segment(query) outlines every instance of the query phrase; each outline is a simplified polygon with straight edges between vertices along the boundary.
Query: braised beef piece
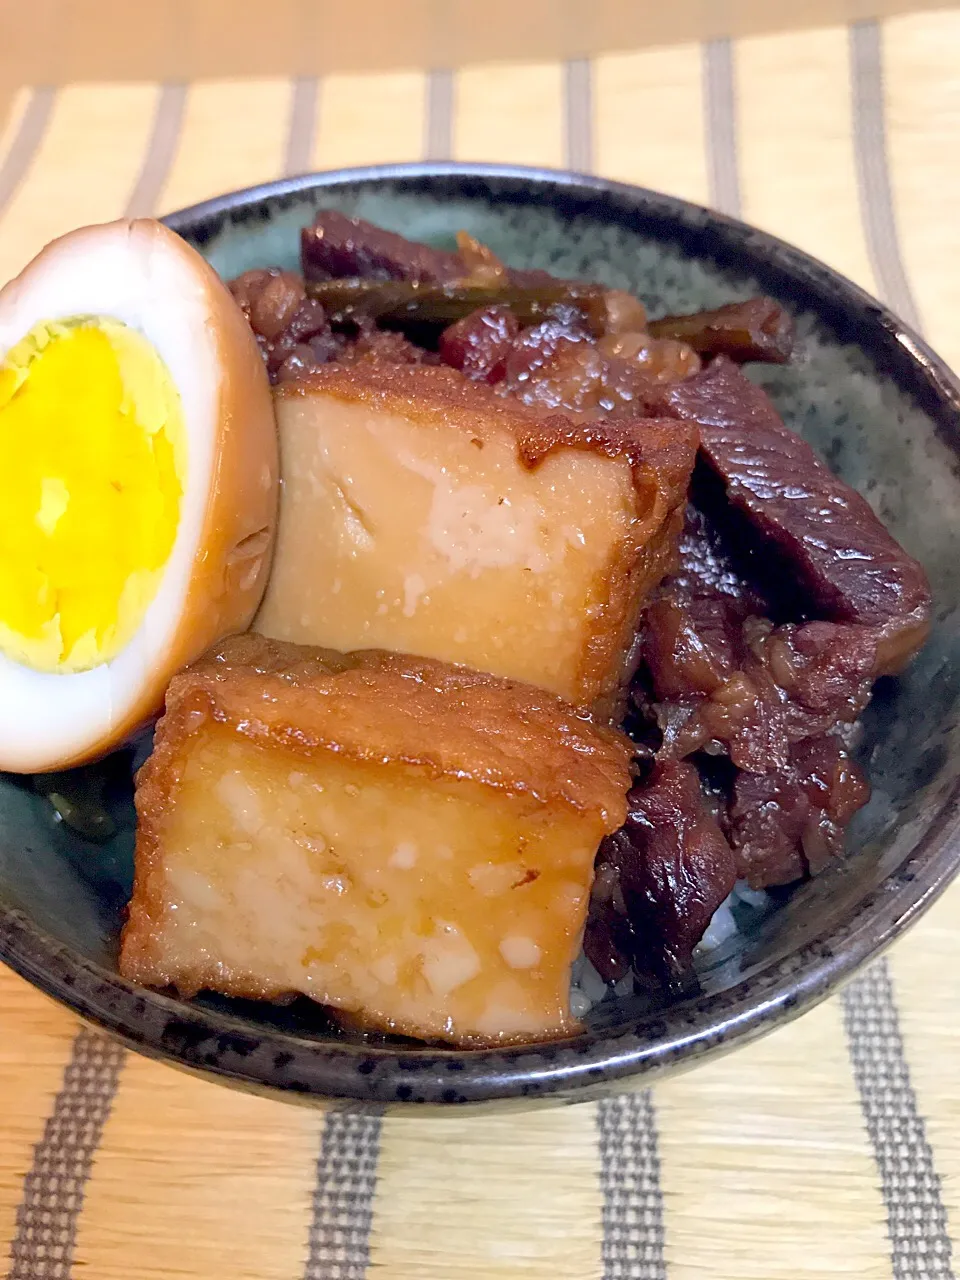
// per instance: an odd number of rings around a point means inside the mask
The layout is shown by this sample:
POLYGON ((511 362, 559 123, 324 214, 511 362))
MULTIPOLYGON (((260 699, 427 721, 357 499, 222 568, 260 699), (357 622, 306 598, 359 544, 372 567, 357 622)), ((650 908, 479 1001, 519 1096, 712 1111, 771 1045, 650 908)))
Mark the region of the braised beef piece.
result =
MULTIPOLYGON (((335 210, 320 210, 312 223, 301 230, 301 263, 304 276, 310 282, 350 277, 385 281, 390 280, 429 284, 454 284, 467 278, 483 279, 492 278, 492 270, 497 259, 470 237, 462 237, 462 251, 439 250, 378 227, 362 219, 349 217, 335 210)), ((503 282, 523 286, 554 283, 554 278, 544 271, 524 271, 504 268, 498 274, 503 282)))
POLYGON ((696 767, 690 763, 658 762, 648 780, 630 791, 627 822, 621 830, 605 840, 598 855, 597 880, 583 947, 588 957, 606 981, 617 981, 633 963, 639 971, 652 972, 667 980, 678 978, 689 968, 693 951, 717 908, 731 892, 737 876, 734 855, 704 797, 696 767))
POLYGON ((457 253, 434 249, 335 210, 320 210, 313 223, 301 230, 301 259, 304 276, 309 280, 324 280, 342 277, 443 283, 456 281, 463 276, 463 265, 457 253))
MULTIPOLYGON (((440 358, 475 379, 497 385, 498 393, 549 408, 561 408, 594 417, 624 417, 651 416, 660 400, 660 384, 686 376, 699 369, 699 360, 692 348, 674 340, 656 339, 641 331, 624 331, 613 327, 598 339, 584 312, 573 306, 557 305, 550 317, 521 329, 507 308, 483 307, 446 329, 439 340, 440 358)), ((632 314, 635 324, 643 321, 642 309, 631 311, 612 290, 607 323, 614 327, 626 322, 632 314)))
POLYGON ((477 310, 446 328, 440 336, 438 351, 442 362, 459 370, 473 380, 493 383, 501 380, 504 374, 504 362, 520 332, 520 324, 511 310, 504 306, 491 306, 477 310))
POLYGON ((876 642, 867 629, 828 623, 790 624, 775 628, 769 620, 750 616, 738 624, 729 602, 682 599, 667 588, 647 611, 642 653, 650 673, 655 699, 653 708, 663 735, 661 755, 682 759, 696 752, 723 750, 738 768, 757 774, 786 768, 792 743, 831 731, 839 722, 853 724, 869 701, 876 642))
POLYGON ((771 400, 722 355, 698 375, 669 387, 663 397, 663 410, 700 425, 702 458, 722 482, 730 506, 745 517, 757 534, 783 558, 820 619, 874 627, 877 641, 875 675, 897 672, 921 645, 929 629, 930 589, 923 568, 898 545, 864 499, 822 464, 810 446, 782 423, 771 400))
POLYGON ((794 339, 794 325, 791 317, 779 303, 769 297, 755 297, 742 302, 731 303, 712 310, 686 315, 665 316, 649 323, 649 332, 658 337, 679 339, 689 344, 700 354, 707 356, 724 355, 739 363, 753 362, 786 363, 791 356, 794 339))
POLYGON ((355 364, 359 363, 396 364, 418 364, 434 362, 434 356, 399 333, 391 331, 371 328, 343 339, 335 358, 338 363, 355 364))
POLYGON ((230 282, 229 286, 254 332, 272 382, 280 381, 322 365, 334 357, 339 347, 339 339, 332 331, 322 305, 306 296, 302 278, 297 273, 270 268, 249 270, 230 282))
POLYGON ((846 827, 869 797, 869 785, 835 735, 805 740, 792 746, 787 766, 769 774, 740 773, 734 784, 728 819, 728 832, 736 853, 737 874, 755 888, 787 884, 808 874, 816 874, 833 858, 842 854, 846 827))
POLYGON ((868 701, 876 662, 876 638, 871 628, 817 621, 776 625, 766 616, 770 608, 761 589, 747 578, 716 528, 698 508, 690 506, 679 546, 680 563, 677 572, 666 580, 645 612, 641 641, 645 675, 634 694, 646 701, 662 732, 661 755, 681 759, 703 750, 725 752, 738 767, 759 774, 786 767, 791 744, 855 721, 868 701))
POLYGON ((273 268, 251 270, 231 281, 229 286, 254 331, 272 383, 290 381, 329 362, 352 363, 371 361, 394 364, 420 363, 435 357, 399 333, 379 329, 369 323, 352 332, 334 332, 321 304, 306 295, 302 278, 295 273, 273 268))

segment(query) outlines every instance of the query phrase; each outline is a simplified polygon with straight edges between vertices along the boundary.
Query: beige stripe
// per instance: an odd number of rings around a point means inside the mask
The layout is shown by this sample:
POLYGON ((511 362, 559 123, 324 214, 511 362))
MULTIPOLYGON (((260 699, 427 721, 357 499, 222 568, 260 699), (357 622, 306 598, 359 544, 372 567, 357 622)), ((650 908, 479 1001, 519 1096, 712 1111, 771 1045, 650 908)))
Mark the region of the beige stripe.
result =
POLYGON ((314 169, 331 169, 353 165, 419 160, 421 154, 425 103, 425 75, 421 72, 402 72, 382 75, 332 75, 323 81, 319 93, 318 117, 312 160, 314 169))
POLYGON ((0 280, 14 274, 49 240, 78 225, 107 220, 120 215, 137 176, 152 127, 155 102, 155 86, 143 85, 69 85, 58 93, 53 114, 32 164, 0 221, 0 280))
POLYGON ((457 73, 454 93, 453 156, 457 160, 486 161, 559 167, 563 162, 563 90, 562 69, 559 64, 531 64, 527 65, 472 67, 457 73))
POLYGON ((5 1274, 9 1248, 16 1232, 16 1210, 21 1199, 23 1178, 31 1166, 34 1145, 39 1141, 70 1057, 77 1028, 76 1021, 48 1000, 40 997, 25 981, 0 966, 0 1096, 3 1116, 0 1149, 0 1273, 5 1274))
POLYGON ((435 65, 439 48, 456 63, 579 57, 619 50, 838 24, 852 17, 908 12, 917 8, 947 9, 954 0, 818 0, 794 4, 747 0, 723 4, 701 0, 675 0, 660 4, 630 0, 590 0, 589 4, 543 0, 495 0, 454 4, 449 0, 366 0, 361 10, 353 0, 253 0, 153 0, 150 4, 114 0, 34 0, 16 8, 16 19, 4 33, 4 54, 24 83, 61 82, 79 78, 132 77, 159 80, 225 76, 309 75, 435 65), (312 32, 308 20, 312 10, 322 10, 322 20, 312 32), (438 10, 452 10, 439 32, 438 10))
POLYGON ((955 980, 960 967, 960 883, 953 885, 918 926, 891 952, 889 962, 897 996, 901 1032, 914 1089, 938 1171, 942 1177, 941 1196, 946 1209, 955 1257, 960 1257, 960 1088, 960 984, 955 980))
POLYGON ((755 1044, 658 1087, 654 1091, 660 1135, 661 1180, 665 1205, 666 1251, 670 1280, 696 1280, 721 1274, 743 1280, 809 1280, 847 1275, 863 1280, 888 1280, 891 1275, 884 1206, 847 1056, 839 1006, 834 1000, 755 1044))
POLYGON ((239 1093, 131 1055, 94 1163, 76 1246, 77 1272, 102 1280, 170 1280, 175 1277, 227 1280, 249 1277, 259 1280, 291 1280, 303 1271, 311 1216, 311 1200, 322 1119, 315 1111, 239 1093))
POLYGON ((740 152, 743 217, 797 245, 854 279, 873 294, 877 292, 860 221, 853 145, 847 33, 845 27, 749 39, 738 44, 737 69, 740 111, 740 152))
POLYGON ((596 169, 601 175, 643 185, 704 204, 708 197, 708 180, 704 141, 700 46, 686 45, 678 47, 599 57, 594 64, 594 100, 596 143, 596 169))
POLYGON ((955 369, 960 369, 960 267, 955 210, 960 200, 960 80, 957 74, 957 50, 960 45, 960 12, 909 16, 884 25, 882 33, 882 53, 887 106, 886 121, 891 184, 902 257, 930 342, 955 369))
POLYGON ((586 1280, 601 1273, 601 1203, 594 1105, 509 1114, 432 1116, 388 1115, 383 1124, 371 1246, 371 1276, 387 1280, 485 1280, 586 1280))
POLYGON ((279 177, 283 172, 292 90, 290 79, 268 79, 194 83, 189 87, 178 150, 160 200, 160 208, 167 212, 222 193, 279 177))

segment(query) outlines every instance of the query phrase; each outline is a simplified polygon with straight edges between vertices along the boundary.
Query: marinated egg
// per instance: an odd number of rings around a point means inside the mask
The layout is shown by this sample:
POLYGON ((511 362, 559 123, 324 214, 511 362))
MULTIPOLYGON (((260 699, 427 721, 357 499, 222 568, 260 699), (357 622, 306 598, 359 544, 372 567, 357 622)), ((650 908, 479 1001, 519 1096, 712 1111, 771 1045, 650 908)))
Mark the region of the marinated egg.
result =
POLYGON ((169 678, 219 638, 247 627, 264 591, 276 518, 278 467, 275 423, 268 381, 254 337, 228 290, 195 250, 158 222, 137 219, 77 230, 52 243, 0 292, 0 768, 24 773, 62 768, 103 755, 159 709, 169 678))

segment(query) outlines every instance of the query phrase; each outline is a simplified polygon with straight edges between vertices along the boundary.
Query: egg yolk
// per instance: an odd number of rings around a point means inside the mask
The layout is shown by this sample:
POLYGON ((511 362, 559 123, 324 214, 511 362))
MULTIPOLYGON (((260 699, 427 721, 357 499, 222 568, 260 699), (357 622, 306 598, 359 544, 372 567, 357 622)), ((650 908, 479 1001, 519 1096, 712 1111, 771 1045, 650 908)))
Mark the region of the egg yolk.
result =
POLYGON ((14 661, 44 672, 77 672, 111 660, 130 640, 155 594, 176 538, 185 476, 185 432, 180 397, 165 364, 142 334, 117 321, 94 316, 38 325, 9 352, 0 369, 0 649, 14 661))

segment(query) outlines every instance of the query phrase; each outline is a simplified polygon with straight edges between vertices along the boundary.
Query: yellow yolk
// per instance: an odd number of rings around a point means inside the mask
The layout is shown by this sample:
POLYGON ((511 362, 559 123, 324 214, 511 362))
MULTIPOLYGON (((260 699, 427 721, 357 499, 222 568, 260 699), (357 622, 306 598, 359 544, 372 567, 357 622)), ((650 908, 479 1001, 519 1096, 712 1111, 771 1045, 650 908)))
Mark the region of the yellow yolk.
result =
POLYGON ((13 660, 44 672, 75 672, 109 661, 130 640, 154 596, 177 534, 186 465, 186 440, 180 396, 163 361, 143 336, 116 320, 87 317, 38 325, 0 363, 0 651, 13 660))

